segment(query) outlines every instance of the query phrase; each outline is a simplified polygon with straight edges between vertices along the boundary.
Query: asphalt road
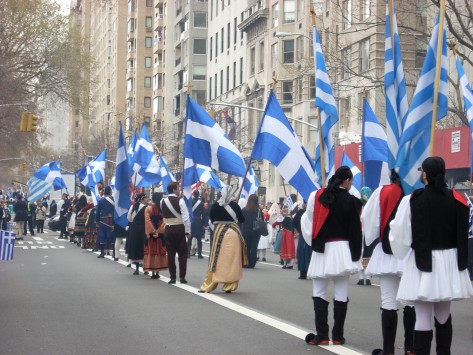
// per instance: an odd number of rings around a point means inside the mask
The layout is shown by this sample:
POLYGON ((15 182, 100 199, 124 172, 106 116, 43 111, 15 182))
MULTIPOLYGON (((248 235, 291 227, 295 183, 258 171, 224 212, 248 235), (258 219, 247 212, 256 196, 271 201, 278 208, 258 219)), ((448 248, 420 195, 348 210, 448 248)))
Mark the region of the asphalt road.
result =
MULTIPOLYGON (((99 259, 90 250, 83 250, 66 241, 57 239, 58 233, 48 231, 35 237, 27 236, 23 242, 17 240, 13 262, 0 261, 0 354, 190 354, 194 353, 217 354, 368 354, 381 343, 379 286, 356 286, 357 276, 352 277, 349 293, 350 300, 345 328, 346 345, 325 347, 307 346, 303 340, 307 332, 314 332, 314 318, 311 295, 311 281, 298 279, 297 270, 282 270, 278 262, 278 256, 268 251, 267 262, 257 264, 256 269, 244 269, 244 276, 237 291, 227 295, 219 288, 212 294, 197 294, 207 268, 207 259, 190 258, 188 264, 187 285, 168 285, 168 272, 164 271, 160 280, 153 280, 143 274, 134 277, 131 269, 126 267, 125 255, 120 255, 120 262, 114 262, 111 258, 99 259)), ((473 299, 453 303, 452 312, 454 331, 452 354, 473 354, 472 330, 473 326, 473 299)), ((396 352, 402 353, 402 317, 400 317, 396 352)), ((329 316, 331 324, 332 310, 330 305, 329 316)), ((208 244, 204 243, 204 250, 208 250, 208 244)))

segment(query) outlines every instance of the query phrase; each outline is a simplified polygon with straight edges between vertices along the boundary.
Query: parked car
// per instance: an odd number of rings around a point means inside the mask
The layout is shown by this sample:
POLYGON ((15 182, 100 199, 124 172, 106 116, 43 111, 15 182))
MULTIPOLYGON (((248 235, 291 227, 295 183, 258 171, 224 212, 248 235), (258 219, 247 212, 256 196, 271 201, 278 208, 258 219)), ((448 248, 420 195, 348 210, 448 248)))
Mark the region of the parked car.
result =
POLYGON ((60 217, 61 216, 57 215, 55 216, 49 220, 48 224, 48 228, 52 231, 60 231, 60 217))

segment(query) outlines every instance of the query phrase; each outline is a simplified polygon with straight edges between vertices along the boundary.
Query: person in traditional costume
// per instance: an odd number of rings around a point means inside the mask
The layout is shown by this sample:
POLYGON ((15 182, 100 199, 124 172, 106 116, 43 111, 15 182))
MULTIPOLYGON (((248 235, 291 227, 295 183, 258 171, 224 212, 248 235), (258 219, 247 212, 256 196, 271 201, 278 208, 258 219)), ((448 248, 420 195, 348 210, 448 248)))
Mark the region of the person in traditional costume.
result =
POLYGON ((258 196, 252 193, 248 198, 247 204, 242 210, 244 218, 244 222, 240 224, 241 234, 242 234, 246 244, 248 262, 249 260, 248 268, 254 268, 257 262, 257 249, 261 234, 258 230, 254 230, 254 223, 257 219, 258 215, 262 216, 258 201, 258 196))
POLYGON ((302 279, 303 280, 307 279, 307 273, 309 266, 312 254, 312 250, 311 246, 307 244, 302 236, 301 223, 301 219, 306 210, 306 206, 305 202, 300 202, 296 212, 293 218, 292 224, 296 233, 299 235, 298 242, 297 255, 299 275, 298 279, 302 279))
MULTIPOLYGON (((383 348, 373 350, 372 355, 394 354, 396 336, 398 320, 398 306, 396 298, 403 270, 403 262, 393 255, 389 238, 390 228, 389 224, 395 217, 398 206, 404 194, 399 176, 393 168, 391 172, 391 184, 377 188, 371 195, 363 209, 361 217, 365 242, 368 247, 375 245, 365 273, 369 276, 378 276, 380 281, 381 301, 381 325, 383 340, 383 348)), ((404 346, 405 354, 413 354, 413 339, 415 319, 415 311, 412 303, 404 306, 403 314, 404 336, 404 346)))
POLYGON ((257 261, 262 260, 260 261, 266 262, 266 250, 271 248, 270 247, 270 241, 272 230, 272 226, 267 223, 270 217, 267 211, 267 209, 263 209, 262 217, 266 223, 266 226, 268 230, 268 235, 266 236, 261 235, 257 248, 257 261))
POLYGON ((180 283, 186 284, 187 258, 187 243, 186 238, 190 238, 191 226, 188 209, 184 200, 179 197, 179 182, 170 182, 167 188, 169 195, 163 199, 161 204, 164 220, 166 225, 164 234, 165 238, 166 247, 168 254, 168 264, 170 276, 169 284, 176 284, 176 268, 175 255, 178 254, 180 283))
POLYGON ((145 209, 148 204, 149 198, 144 193, 140 193, 135 198, 134 203, 129 210, 127 216, 129 223, 128 238, 127 236, 126 250, 130 263, 135 265, 136 269, 132 275, 139 275, 139 265, 143 263, 144 255, 144 249, 146 237, 145 224, 145 209))
MULTIPOLYGON (((199 259, 203 259, 202 252, 202 239, 203 229, 204 207, 204 203, 200 197, 200 193, 198 190, 194 190, 192 194, 193 194, 192 203, 192 208, 193 220, 191 224, 191 234, 187 241, 187 257, 190 258, 191 254, 192 242, 195 238, 197 245, 197 253, 199 259)), ((195 254, 195 248, 194 250, 194 256, 195 254)))
POLYGON ((97 258, 104 258, 105 254, 106 249, 109 256, 109 250, 113 248, 113 258, 115 258, 115 249, 111 246, 115 244, 114 226, 114 222, 113 220, 115 205, 113 197, 111 196, 112 190, 110 186, 106 186, 104 190, 104 196, 97 203, 96 214, 96 218, 98 226, 98 236, 99 240, 100 254, 97 258))
POLYGON ((451 301, 468 298, 473 295, 473 289, 467 270, 468 248, 469 209, 465 196, 448 188, 445 182, 445 162, 441 157, 436 156, 425 159, 422 164, 420 178, 426 189, 419 189, 401 199, 395 218, 390 224, 389 241, 394 255, 404 260, 404 268, 397 296, 398 302, 415 303, 416 317, 414 336, 414 355, 429 355, 433 336, 432 323, 432 312, 434 316, 436 347, 437 354, 450 354, 452 338, 452 319, 450 311, 451 301))
POLYGON ((334 281, 334 325, 332 331, 332 341, 334 345, 345 344, 344 325, 347 311, 349 278, 351 274, 357 274, 361 268, 362 235, 360 219, 361 207, 361 201, 349 193, 352 183, 353 175, 349 167, 341 166, 329 180, 326 188, 312 193, 309 198, 306 211, 301 219, 301 227, 304 239, 311 246, 313 251, 307 275, 313 281, 313 303, 315 314, 315 327, 318 335, 311 333, 306 336, 306 343, 313 345, 329 345, 329 340, 327 288, 329 281, 334 281))
POLYGON ((200 288, 199 292, 204 293, 209 293, 216 289, 219 283, 223 283, 223 291, 230 293, 238 288, 239 281, 243 277, 242 266, 248 264, 245 241, 240 231, 238 223, 244 223, 244 217, 241 209, 235 201, 232 201, 234 191, 231 186, 225 186, 222 190, 222 195, 218 202, 213 204, 210 211, 210 220, 214 227, 214 236, 210 253, 208 269, 203 283, 200 288))
POLYGON ((159 272, 161 270, 167 269, 168 266, 166 250, 164 243, 164 234, 159 234, 158 230, 161 224, 164 223, 160 204, 164 193, 158 192, 152 194, 152 205, 147 207, 145 211, 145 223, 146 241, 144 249, 144 259, 143 268, 145 272, 151 272, 151 279, 160 279, 159 272))
POLYGON ((86 218, 85 225, 85 233, 82 244, 82 249, 95 249, 97 237, 97 232, 95 215, 95 207, 93 203, 91 197, 87 205, 83 208, 81 212, 85 213, 86 218))
POLYGON ((289 216, 285 216, 281 224, 282 230, 282 235, 281 244, 280 257, 283 261, 282 269, 293 269, 293 261, 296 256, 295 252, 294 229, 292 224, 292 220, 289 216))

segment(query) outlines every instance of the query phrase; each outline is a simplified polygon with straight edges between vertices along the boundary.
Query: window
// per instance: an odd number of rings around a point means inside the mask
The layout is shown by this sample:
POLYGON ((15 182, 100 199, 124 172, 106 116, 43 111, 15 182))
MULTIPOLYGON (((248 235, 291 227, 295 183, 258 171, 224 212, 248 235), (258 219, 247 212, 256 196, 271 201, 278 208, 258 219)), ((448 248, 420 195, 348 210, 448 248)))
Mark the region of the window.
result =
POLYGON ((129 0, 128 3, 128 13, 130 13, 134 11, 135 11, 136 5, 136 0, 129 0))
POLYGON ((219 96, 218 95, 217 87, 218 89, 217 80, 217 74, 215 74, 214 77, 214 85, 215 97, 219 96))
POLYGON ((255 59, 256 53, 255 47, 252 47, 250 50, 250 75, 254 75, 255 73, 255 63, 256 57, 255 59))
POLYGON ((146 28, 151 28, 152 26, 152 17, 150 16, 146 16, 145 20, 145 24, 146 28))
POLYGON ((282 104, 292 104, 293 102, 293 82, 291 81, 283 81, 282 84, 282 104))
POLYGON ((283 43, 283 63, 294 63, 294 40, 284 40, 283 43))
POLYGON ((343 28, 344 30, 350 28, 352 23, 352 5, 351 0, 344 0, 342 4, 342 14, 343 20, 342 18, 343 24, 343 28))
POLYGON ((135 25, 135 21, 134 18, 131 18, 128 22, 128 33, 134 32, 135 25))
POLYGON ((210 77, 209 80, 209 100, 213 99, 212 98, 212 77, 210 77))
POLYGON ((302 36, 300 36, 296 38, 296 61, 302 60, 304 57, 304 37, 302 36))
POLYGON ((311 99, 311 100, 316 98, 316 92, 315 79, 315 75, 311 75, 309 79, 309 99, 311 99))
POLYGON ((348 48, 343 49, 341 53, 342 57, 342 79, 346 79, 350 77, 351 65, 351 47, 346 47, 348 48))
POLYGON ((210 7, 209 9, 211 21, 213 18, 213 0, 210 0, 210 7))
POLYGON ((146 108, 150 108, 151 106, 151 97, 144 97, 144 107, 146 108))
POLYGON ((144 87, 147 88, 151 88, 152 86, 152 78, 150 77, 145 77, 144 80, 144 87))
POLYGON ((278 44, 278 41, 271 46, 271 68, 273 68, 277 66, 279 62, 278 44))
POLYGON ((237 84, 236 85, 236 80, 237 76, 236 75, 237 67, 237 63, 236 60, 233 64, 233 88, 235 88, 237 84))
POLYGON ((193 77, 192 75, 193 80, 198 80, 205 81, 206 79, 206 65, 194 65, 193 68, 193 77))
POLYGON ((220 93, 222 96, 223 92, 223 77, 224 73, 222 69, 220 72, 220 93))
POLYGON ((218 54, 218 31, 215 36, 215 58, 217 58, 218 54))
POLYGON ((152 47, 152 43, 153 41, 152 37, 145 37, 145 46, 146 48, 150 48, 152 47))
POLYGON ((274 28, 278 26, 279 10, 279 4, 277 3, 272 6, 272 28, 274 28))
POLYGON ((153 5, 153 0, 146 0, 146 7, 152 7, 153 5))
POLYGON ((351 107, 351 100, 350 96, 345 98, 340 98, 339 101, 340 122, 340 128, 347 127, 348 127, 351 107))
POLYGON ((222 26, 221 33, 221 51, 223 54, 224 46, 224 29, 222 26))
POLYGON ((75 127, 78 128, 79 126, 79 121, 75 121, 75 127))
MULTIPOLYGON (((298 6, 297 19, 298 21, 302 19, 303 19, 304 15, 305 5, 305 0, 298 0, 298 6)), ((320 12, 316 12, 317 15, 320 12)))
POLYGON ((284 0, 284 23, 294 23, 295 21, 295 0, 284 0))
POLYGON ((205 55, 206 53, 206 39, 202 39, 196 38, 195 37, 194 42, 193 54, 201 55, 205 55))
POLYGON ((230 23, 227 23, 227 49, 231 48, 230 47, 231 38, 230 23))
POLYGON ((193 90, 191 94, 192 97, 199 105, 204 106, 205 106, 206 96, 205 98, 206 94, 205 90, 193 90))
POLYGON ((145 57, 145 68, 151 68, 152 64, 152 57, 145 57))
POLYGON ((369 38, 364 40, 359 43, 359 67, 360 73, 369 70, 370 62, 370 43, 369 38))
POLYGON ((296 89, 295 87, 296 92, 296 96, 295 98, 297 103, 303 100, 303 78, 301 77, 296 79, 296 89))
POLYGON ((371 16, 370 1, 371 0, 360 0, 360 18, 362 21, 365 20, 371 16))
POLYGON ((234 44, 236 44, 237 40, 237 17, 235 17, 234 20, 234 44))
MULTIPOLYGON (((318 140, 316 128, 309 126, 309 141, 311 142, 315 142, 318 140)), ((309 116, 308 118, 309 124, 314 125, 312 126, 317 126, 318 122, 317 121, 317 117, 309 116)))
POLYGON ((358 95, 358 107, 357 111, 358 111, 357 119, 357 123, 360 124, 362 123, 363 113, 363 101, 365 98, 368 102, 369 98, 369 91, 366 91, 365 87, 363 90, 364 91, 359 92, 358 95))
POLYGON ((213 37, 211 37, 210 40, 209 51, 210 49, 209 57, 210 62, 212 60, 213 48, 213 37))
POLYGON ((227 66, 226 71, 226 91, 228 92, 230 89, 230 68, 231 67, 227 66))
POLYGON ((151 117, 149 116, 145 116, 144 119, 144 124, 147 126, 145 127, 150 127, 151 121, 151 117))
POLYGON ((131 78, 127 80, 127 92, 129 92, 133 90, 134 90, 134 80, 135 79, 131 78))
POLYGON ((265 49, 264 42, 260 42, 260 46, 259 57, 260 61, 259 69, 260 71, 264 70, 265 51, 265 49))
POLYGON ((194 12, 194 27, 199 28, 207 28, 208 24, 207 23, 207 13, 203 12, 194 12))
POLYGON ((243 66, 243 57, 241 57, 240 60, 240 85, 244 84, 243 83, 243 73, 244 75, 243 66))

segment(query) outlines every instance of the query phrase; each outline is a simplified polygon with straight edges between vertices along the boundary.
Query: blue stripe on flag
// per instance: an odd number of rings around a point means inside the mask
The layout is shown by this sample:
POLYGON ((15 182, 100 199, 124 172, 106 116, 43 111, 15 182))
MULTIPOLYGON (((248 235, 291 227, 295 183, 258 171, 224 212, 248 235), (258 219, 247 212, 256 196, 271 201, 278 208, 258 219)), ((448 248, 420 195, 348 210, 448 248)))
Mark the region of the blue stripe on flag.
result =
MULTIPOLYGON (((464 71, 460 58, 457 58, 456 63, 457 70, 460 83, 460 88, 463 96, 464 104, 464 111, 467 118, 469 122, 470 128, 470 132, 473 132, 473 98, 473 93, 467 77, 464 71)), ((473 150, 472 148, 470 163, 471 172, 473 173, 473 150)), ((473 138, 472 140, 472 145, 473 143, 473 138)), ((473 133, 472 134, 472 139, 473 137, 473 133)))
POLYGON ((4 260, 6 261, 13 260, 13 256, 16 233, 7 231, 1 230, 0 231, 0 260, 4 260))

